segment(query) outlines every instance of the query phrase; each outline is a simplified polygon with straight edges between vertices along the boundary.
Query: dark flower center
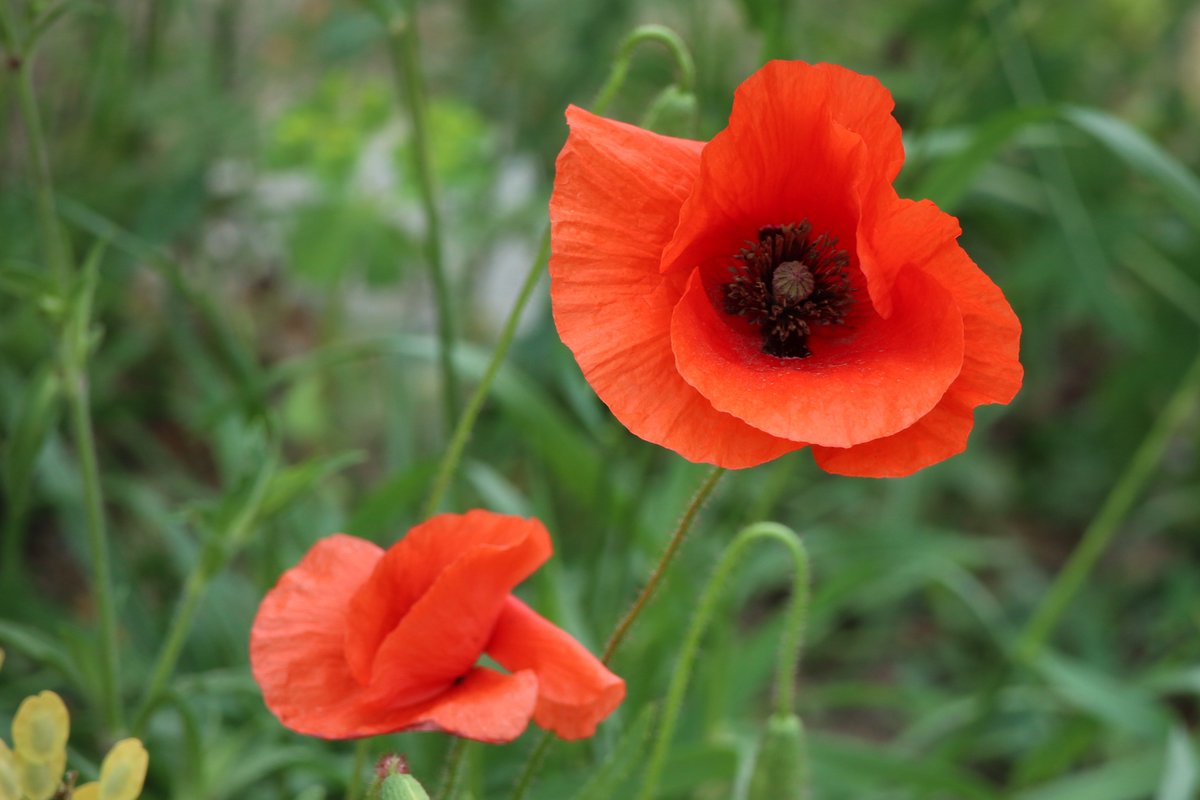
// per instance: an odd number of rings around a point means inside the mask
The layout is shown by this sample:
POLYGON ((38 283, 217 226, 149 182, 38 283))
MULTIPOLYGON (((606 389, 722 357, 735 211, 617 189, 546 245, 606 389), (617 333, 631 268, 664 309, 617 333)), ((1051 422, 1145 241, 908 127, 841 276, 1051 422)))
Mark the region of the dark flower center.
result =
POLYGON ((742 316, 762 329, 762 352, 782 358, 802 358, 811 355, 806 341, 814 325, 842 325, 852 301, 852 287, 846 271, 849 264, 848 252, 837 248, 837 239, 826 234, 813 237, 811 224, 806 219, 798 224, 764 226, 758 231, 758 242, 749 242, 735 257, 739 264, 729 268, 733 278, 723 286, 726 313, 742 316))

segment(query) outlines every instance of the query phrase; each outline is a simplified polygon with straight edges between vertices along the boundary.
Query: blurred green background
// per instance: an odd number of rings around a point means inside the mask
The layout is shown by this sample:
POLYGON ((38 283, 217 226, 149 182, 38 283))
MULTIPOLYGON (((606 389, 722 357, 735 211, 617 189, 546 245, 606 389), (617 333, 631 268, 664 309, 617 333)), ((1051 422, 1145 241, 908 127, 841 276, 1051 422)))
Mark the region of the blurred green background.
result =
MULTIPOLYGON (((894 94, 908 154, 899 193, 932 199, 962 220, 964 247, 1005 292, 1024 324, 1025 387, 1011 407, 981 409, 968 453, 902 481, 847 480, 818 472, 805 452, 725 478, 657 599, 614 664, 630 685, 627 703, 593 741, 553 747, 533 796, 566 799, 616 746, 643 707, 663 695, 685 620, 718 553, 742 524, 772 518, 801 532, 813 558, 814 598, 798 702, 810 735, 815 798, 1189 799, 1200 795, 1200 419, 1195 382, 1177 391, 1200 343, 1200 6, 1176 0, 1025 1, 700 0, 449 0, 421 4, 418 25, 448 266, 461 339, 456 361, 465 392, 477 381, 542 233, 565 105, 593 99, 625 34, 642 22, 673 26, 695 53, 700 139, 723 128, 737 84, 771 56, 835 62, 878 77, 894 94), (1011 644, 1124 474, 1128 477, 1109 514, 1115 537, 1036 660, 1015 659, 1011 644)), ((388 544, 413 523, 446 440, 411 129, 389 60, 386 31, 366 8, 350 1, 119 0, 74 3, 44 38, 33 70, 62 215, 78 255, 98 249, 97 342, 90 364, 92 400, 117 587, 123 683, 130 710, 147 680, 187 578, 214 566, 165 700, 147 720, 148 798, 340 798, 354 747, 291 735, 265 710, 247 667, 248 629, 261 594, 319 537, 340 530, 388 544)), ((596 650, 632 598, 705 470, 627 434, 593 395, 554 332, 544 285, 536 295, 470 444, 452 504, 539 516, 556 538, 556 558, 522 589, 537 607, 596 650)), ((3 460, 0 731, 24 695, 50 687, 66 697, 74 721, 72 763, 88 771, 111 740, 99 710, 96 635, 77 461, 51 376, 57 333, 44 291, 27 144, 12 71, 0 75, 0 456, 3 460)), ((733 797, 769 708, 769 678, 788 581, 784 563, 770 550, 750 558, 703 648, 660 796, 667 799, 733 797)), ((637 49, 628 82, 608 114, 637 123, 675 72, 663 49, 637 49)), ((474 747, 465 797, 506 798, 534 735, 503 748, 474 747)), ((435 784, 445 743, 434 734, 402 734, 372 746, 408 752, 418 777, 435 784)))

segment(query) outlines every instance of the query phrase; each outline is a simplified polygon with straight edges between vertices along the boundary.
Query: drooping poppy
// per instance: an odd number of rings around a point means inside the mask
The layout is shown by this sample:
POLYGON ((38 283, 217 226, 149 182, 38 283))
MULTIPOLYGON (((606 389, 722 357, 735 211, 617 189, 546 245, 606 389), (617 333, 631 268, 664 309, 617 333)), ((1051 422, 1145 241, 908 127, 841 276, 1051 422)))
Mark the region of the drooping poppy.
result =
POLYGON ((587 738, 624 698, 625 684, 568 634, 513 597, 511 590, 549 558, 553 546, 541 522, 476 510, 463 515, 443 514, 416 526, 386 551, 369 541, 339 534, 320 540, 296 566, 286 572, 263 600, 251 630, 251 666, 267 706, 285 726, 301 733, 331 739, 352 738, 408 730, 435 730, 495 744, 513 740, 523 732, 530 720, 566 739, 587 738), (508 672, 479 664, 484 654, 508 672))
POLYGON ((707 143, 663 136, 572 107, 566 113, 571 132, 559 157, 550 210, 552 227, 551 292, 556 327, 599 397, 632 433, 696 461, 743 469, 810 445, 820 468, 844 475, 883 477, 905 476, 964 450, 977 405, 1009 402, 1022 384, 1018 321, 1001 292, 958 245, 959 222, 927 201, 902 200, 892 186, 904 156, 891 96, 877 80, 834 65, 776 61, 765 65, 738 88, 728 126, 707 143))

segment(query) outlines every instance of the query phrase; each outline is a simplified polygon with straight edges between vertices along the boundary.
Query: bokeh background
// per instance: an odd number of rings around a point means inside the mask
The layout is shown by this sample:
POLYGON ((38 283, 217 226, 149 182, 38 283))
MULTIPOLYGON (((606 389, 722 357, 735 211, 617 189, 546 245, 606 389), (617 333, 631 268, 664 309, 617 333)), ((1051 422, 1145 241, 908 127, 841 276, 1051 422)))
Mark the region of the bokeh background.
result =
MULTIPOLYGON (((420 4, 418 24, 464 391, 478 379, 542 234, 565 105, 591 103, 625 34, 642 22, 673 26, 695 54, 699 139, 723 128, 736 85, 769 57, 835 62, 878 77, 894 94, 908 154, 900 194, 932 199, 962 220, 964 247, 1003 289, 1022 320, 1026 386, 1010 408, 981 408, 968 452, 903 481, 828 477, 802 452, 724 479, 655 603, 614 665, 630 684, 626 705, 593 741, 554 747, 533 794, 541 800, 569 798, 667 683, 687 616, 720 550, 745 523, 772 518, 801 532, 813 557, 814 595, 798 702, 809 733, 816 798, 1190 799, 1200 793, 1200 380, 1184 378, 1200 346, 1200 6, 1177 0, 1101 0, 1083 5, 1042 0, 742 0, 447 0, 420 4), (1017 659, 1012 646, 1085 531, 1099 519, 1114 536, 1036 659, 1017 659)), ((182 585, 204 582, 170 693, 142 733, 152 756, 146 798, 340 798, 351 771, 352 745, 312 741, 285 731, 264 708, 247 666, 247 633, 260 596, 318 537, 340 530, 388 544, 413 523, 446 440, 412 136, 382 26, 351 0, 117 0, 78 4, 45 36, 34 71, 63 218, 79 254, 101 244, 91 391, 117 584, 123 685, 132 708, 165 637, 182 585)), ((522 589, 531 602, 596 649, 631 600, 705 469, 630 436, 593 396, 554 330, 543 284, 475 431, 452 504, 539 516, 555 536, 557 557, 522 589)), ((97 709, 97 646, 77 461, 57 402, 44 402, 57 336, 41 294, 29 158, 12 80, 0 74, 0 455, 3 459, 0 730, 25 694, 53 687, 73 710, 72 762, 87 771, 112 739, 97 709)), ((769 708, 769 682, 787 584, 786 563, 770 551, 750 557, 704 645, 661 797, 733 797, 769 708)), ((676 73, 665 51, 650 44, 635 51, 627 84, 608 114, 636 123, 676 73)), ((503 748, 474 748, 466 797, 505 798, 534 737, 503 748)), ((374 751, 403 750, 427 785, 435 784, 446 742, 431 733, 381 739, 374 751)))

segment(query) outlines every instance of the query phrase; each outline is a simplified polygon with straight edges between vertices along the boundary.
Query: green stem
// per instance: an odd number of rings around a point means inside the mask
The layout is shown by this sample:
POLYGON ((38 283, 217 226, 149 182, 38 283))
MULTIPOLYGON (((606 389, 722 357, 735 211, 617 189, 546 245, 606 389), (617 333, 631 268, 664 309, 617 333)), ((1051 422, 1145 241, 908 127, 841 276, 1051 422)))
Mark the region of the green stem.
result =
MULTIPOLYGON (((602 663, 609 664, 633 625, 660 586, 667 570, 681 546, 696 517, 726 469, 717 467, 710 471, 691 499, 659 560, 633 605, 617 624, 606 644, 601 657, 602 663)), ((552 735, 548 732, 543 732, 527 761, 516 784, 511 800, 523 800, 528 791, 552 741, 552 735)))
POLYGON ((61 290, 65 290, 74 263, 69 244, 61 225, 56 205, 53 178, 33 84, 32 65, 28 54, 14 53, 9 55, 14 60, 12 68, 17 72, 17 93, 20 110, 25 125, 30 167, 33 179, 37 218, 46 258, 61 290))
POLYGON ((1198 355, 1133 456, 1074 550, 1018 639, 1016 650, 1017 657, 1026 663, 1036 661, 1046 641, 1056 628, 1067 607, 1078 592, 1107 548, 1150 478, 1154 475, 1173 435, 1195 410, 1200 400, 1200 355, 1198 355))
POLYGON ((117 624, 102 493, 91 414, 86 365, 69 357, 64 359, 64 384, 74 442, 79 459, 84 500, 89 557, 92 563, 92 587, 100 627, 100 675, 102 695, 108 723, 113 731, 119 731, 123 725, 119 683, 120 670, 117 643, 117 624))
POLYGON ((455 738, 445 756, 445 763, 437 792, 433 795, 432 800, 450 800, 456 791, 461 779, 461 774, 466 761, 465 756, 468 749, 468 739, 455 738))
POLYGON ((776 676, 777 707, 780 714, 789 715, 793 713, 794 693, 793 683, 798 666, 808 607, 808 558, 800 539, 789 529, 776 523, 762 522, 744 528, 726 549, 706 586, 694 616, 670 682, 658 733, 654 741, 646 776, 639 798, 645 800, 653 798, 677 722, 692 669, 703 636, 714 614, 722 592, 747 548, 757 540, 772 539, 787 547, 794 563, 793 590, 791 603, 786 615, 776 676))
POLYGON ((501 366, 510 348, 523 312, 543 272, 543 267, 549 256, 550 238, 548 229, 542 238, 538 252, 530 266, 518 296, 502 330, 488 366, 457 423, 448 446, 441 460, 426 502, 422 510, 422 518, 428 518, 437 512, 460 462, 474 425, 501 366))
POLYGON ((363 792, 364 783, 363 775, 370 747, 370 738, 363 738, 356 741, 352 770, 347 787, 346 800, 359 800, 363 792))
POLYGON ((597 114, 603 114, 622 87, 627 76, 633 52, 642 42, 658 42, 668 49, 675 63, 678 73, 677 84, 683 93, 693 93, 695 83, 695 66, 689 49, 680 36, 673 30, 664 26, 651 24, 639 26, 622 41, 615 58, 607 80, 597 95, 591 110, 597 114))
POLYGON ((647 582, 629 610, 619 622, 605 645, 601 659, 605 664, 609 663, 624 640, 633 624, 655 593, 661 583, 668 568, 686 537, 696 516, 726 470, 720 466, 711 470, 692 498, 647 582))
MULTIPOLYGON (((34 90, 29 53, 12 53, 13 67, 18 73, 18 100, 25 127, 34 187, 36 212, 46 257, 56 278, 64 305, 64 322, 60 347, 60 362, 73 439, 79 460, 89 556, 92 567, 92 590, 99 620, 100 680, 106 719, 114 732, 122 727, 117 640, 117 625, 102 492, 90 405, 87 365, 91 344, 91 284, 86 274, 81 288, 69 286, 75 263, 57 211, 52 172, 34 90)), ((6 39, 13 29, 6 15, 4 24, 6 39)))
POLYGON ((460 398, 453 363, 455 331, 455 314, 442 253, 442 227, 433 164, 428 111, 420 67, 416 0, 407 0, 405 16, 389 14, 381 5, 370 4, 386 28, 392 43, 390 54, 397 86, 401 87, 413 128, 413 164, 418 180, 418 187, 425 220, 424 246, 434 291, 438 316, 439 356, 447 430, 459 418, 460 398))
POLYGON ((548 731, 543 731, 526 762, 515 785, 511 800, 524 800, 542 763, 549 748, 553 741, 553 735, 548 731))
POLYGON ((169 627, 167 635, 157 657, 151 678, 142 696, 132 727, 135 735, 140 735, 174 671, 203 596, 210 582, 242 547, 254 528, 271 482, 276 472, 277 459, 273 456, 263 461, 245 502, 225 528, 207 531, 208 538, 202 551, 186 580, 169 627))
POLYGON ((172 674, 186 640, 192 622, 208 582, 199 570, 189 575, 174 613, 167 637, 161 648, 141 704, 134 718, 132 728, 134 735, 140 735, 149 716, 172 674))

